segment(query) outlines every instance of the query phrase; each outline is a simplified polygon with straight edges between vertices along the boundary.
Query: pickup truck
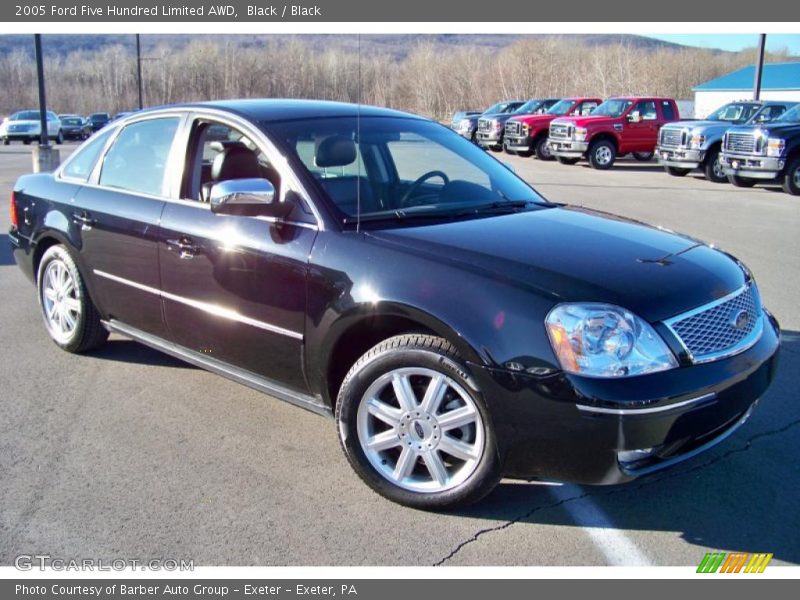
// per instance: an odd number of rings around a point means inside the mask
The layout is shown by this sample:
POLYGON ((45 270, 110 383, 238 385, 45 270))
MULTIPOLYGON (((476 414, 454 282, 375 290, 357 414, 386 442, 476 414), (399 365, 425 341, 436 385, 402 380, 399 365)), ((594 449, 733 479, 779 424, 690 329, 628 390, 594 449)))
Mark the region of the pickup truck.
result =
POLYGON ((548 144, 548 133, 550 123, 556 118, 562 116, 586 116, 602 103, 602 99, 585 97, 573 97, 562 99, 543 113, 528 115, 514 115, 507 119, 504 132, 505 151, 522 156, 530 156, 535 153, 536 157, 541 160, 554 160, 548 144))
POLYGON ((703 120, 684 120, 666 125, 660 129, 657 156, 659 163, 663 165, 667 173, 673 176, 684 176, 696 168, 701 168, 706 178, 712 182, 719 183, 728 181, 720 161, 722 138, 728 128, 738 125, 755 125, 772 121, 796 104, 795 102, 745 100, 728 103, 716 110, 703 120))
POLYGON ((722 167, 730 182, 737 187, 751 187, 758 182, 780 184, 786 193, 793 195, 800 195, 800 104, 797 104, 778 118, 765 124, 742 126, 730 128, 723 136, 721 162, 722 167))
POLYGON ((588 116, 559 118, 551 121, 548 140, 552 154, 563 164, 576 164, 583 156, 587 157, 591 166, 596 169, 610 169, 619 155, 632 154, 638 161, 647 161, 652 159, 657 144, 658 132, 662 125, 680 119, 677 105, 673 99, 661 97, 639 97, 627 96, 610 98, 598 107, 588 116))
POLYGON ((451 123, 451 128, 463 137, 467 138, 471 141, 476 142, 476 137, 479 119, 485 115, 500 115, 508 113, 512 113, 524 104, 524 101, 515 100, 498 102, 482 112, 462 111, 455 113, 451 123))
POLYGON ((476 136, 477 143, 481 146, 498 152, 503 149, 504 142, 503 138, 505 122, 513 116, 542 114, 558 102, 559 98, 547 98, 545 99, 532 99, 518 106, 515 110, 502 113, 482 115, 478 121, 478 128, 476 136))

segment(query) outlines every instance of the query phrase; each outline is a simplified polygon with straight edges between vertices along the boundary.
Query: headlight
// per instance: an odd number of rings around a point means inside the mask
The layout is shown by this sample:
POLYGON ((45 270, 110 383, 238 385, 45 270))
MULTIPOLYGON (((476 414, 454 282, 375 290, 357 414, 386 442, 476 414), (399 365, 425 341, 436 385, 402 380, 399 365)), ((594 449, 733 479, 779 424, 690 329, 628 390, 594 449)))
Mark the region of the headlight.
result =
POLYGON ((495 129, 500 129, 501 127, 501 123, 497 120, 492 120, 491 123, 492 128, 495 129))
POLYGON ((523 135, 527 135, 529 133, 530 129, 530 128, 529 124, 525 123, 523 123, 522 126, 522 131, 523 135))
POLYGON ((576 141, 583 141, 586 139, 588 132, 587 128, 583 127, 575 127, 573 136, 576 141))
POLYGON ((611 378, 638 375, 667 370, 678 366, 676 359, 664 342, 650 325, 629 311, 617 306, 598 303, 569 303, 556 306, 546 317, 546 326, 551 344, 563 370, 570 373, 593 377, 611 378))
POLYGON ((767 156, 776 157, 781 156, 785 148, 785 140, 780 138, 768 138, 767 145, 767 156))
POLYGON ((702 147, 705 141, 705 136, 700 134, 693 134, 690 139, 690 148, 696 149, 702 147))

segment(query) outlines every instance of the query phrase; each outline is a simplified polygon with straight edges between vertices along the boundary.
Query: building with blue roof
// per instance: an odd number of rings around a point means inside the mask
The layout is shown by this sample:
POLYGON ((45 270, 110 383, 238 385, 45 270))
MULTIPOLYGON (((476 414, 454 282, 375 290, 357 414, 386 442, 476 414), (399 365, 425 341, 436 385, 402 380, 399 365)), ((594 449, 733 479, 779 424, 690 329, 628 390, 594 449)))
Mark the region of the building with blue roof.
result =
MULTIPOLYGON (((693 88, 695 95, 695 103, 694 110, 696 118, 702 118, 726 103, 731 101, 752 98, 755 74, 755 65, 750 65, 699 85, 693 88)), ((765 63, 762 75, 762 87, 761 98, 765 100, 777 100, 800 101, 800 61, 795 62, 773 63, 765 63)))

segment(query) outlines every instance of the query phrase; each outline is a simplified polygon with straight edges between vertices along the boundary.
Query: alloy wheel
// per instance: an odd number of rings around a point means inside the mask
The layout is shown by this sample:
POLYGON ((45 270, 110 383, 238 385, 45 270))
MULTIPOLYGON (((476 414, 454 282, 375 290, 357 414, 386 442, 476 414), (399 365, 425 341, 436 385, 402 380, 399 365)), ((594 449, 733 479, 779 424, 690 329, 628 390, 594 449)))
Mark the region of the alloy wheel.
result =
POLYGON ((600 145, 595 151, 595 158, 597 163, 601 165, 605 165, 609 164, 612 159, 612 153, 609 147, 605 145, 600 145))
POLYGON ((57 259, 52 261, 47 266, 42 281, 42 303, 46 325, 53 338, 62 343, 68 343, 74 335, 79 323, 82 311, 82 305, 79 287, 67 266, 63 261, 57 259))
POLYGON ((385 479, 405 490, 423 493, 436 493, 451 489, 466 481, 475 471, 483 455, 486 435, 480 412, 472 397, 453 379, 435 370, 424 368, 399 368, 384 374, 373 382, 365 392, 359 405, 357 417, 358 438, 362 450, 370 463, 385 479))

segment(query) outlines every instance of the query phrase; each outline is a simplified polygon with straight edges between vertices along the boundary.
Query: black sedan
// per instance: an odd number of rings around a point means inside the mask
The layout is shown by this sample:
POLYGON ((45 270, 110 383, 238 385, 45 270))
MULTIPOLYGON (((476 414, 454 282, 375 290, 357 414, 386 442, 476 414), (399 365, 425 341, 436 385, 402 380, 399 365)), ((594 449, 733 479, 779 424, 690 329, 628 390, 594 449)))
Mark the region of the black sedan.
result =
POLYGON ((624 482, 685 460, 723 440, 744 423, 773 378, 779 342, 779 325, 762 304, 752 273, 734 257, 700 242, 636 222, 549 202, 498 161, 444 126, 412 115, 384 109, 326 102, 253 100, 194 104, 143 111, 111 124, 84 144, 53 174, 24 175, 14 186, 10 237, 16 262, 36 285, 45 327, 54 342, 68 352, 91 352, 113 331, 315 412, 334 417, 343 450, 358 475, 377 492, 399 503, 440 510, 475 501, 491 491, 502 476, 607 484, 624 482))
POLYGON ((92 129, 94 132, 98 131, 104 127, 110 122, 111 118, 110 114, 106 112, 98 112, 92 113, 86 119, 91 123, 92 129))
POLYGON ((61 129, 65 139, 82 140, 88 139, 93 132, 93 127, 90 121, 78 115, 69 114, 59 115, 61 122, 61 129))

